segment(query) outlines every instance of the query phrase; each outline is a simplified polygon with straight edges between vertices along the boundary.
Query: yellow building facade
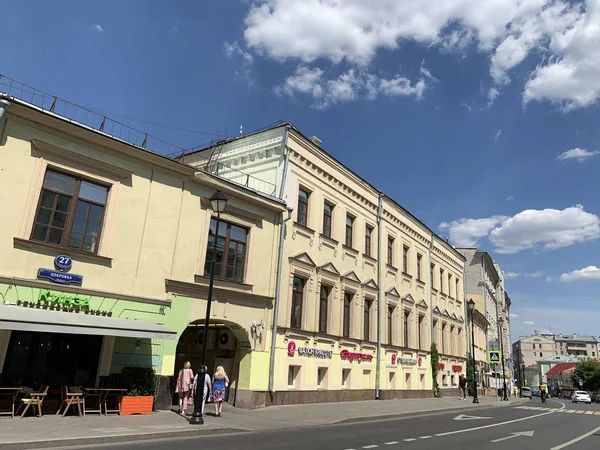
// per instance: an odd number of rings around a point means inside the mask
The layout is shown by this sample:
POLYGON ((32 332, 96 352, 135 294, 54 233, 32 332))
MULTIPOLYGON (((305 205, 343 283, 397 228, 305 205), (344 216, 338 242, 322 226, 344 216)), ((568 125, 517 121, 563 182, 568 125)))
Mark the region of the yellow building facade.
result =
POLYGON ((252 174, 257 179, 253 187, 259 191, 262 185, 276 185, 272 192, 280 195, 292 211, 285 227, 281 263, 278 272, 279 291, 275 301, 276 319, 268 328, 274 335, 269 392, 253 403, 270 404, 432 396, 432 383, 430 355, 431 342, 436 341, 441 354, 440 386, 449 389, 457 387, 459 373, 466 373, 466 341, 463 284, 464 258, 405 209, 323 151, 317 138, 308 139, 290 125, 284 125, 233 140, 185 157, 184 161, 231 179, 238 178, 240 172, 252 174))
POLYGON ((157 376, 156 407, 170 407, 174 388, 173 377, 188 359, 198 369, 207 302, 209 257, 213 242, 216 220, 208 199, 218 189, 230 198, 219 223, 217 273, 209 327, 208 368, 223 364, 230 378, 229 402, 251 407, 252 393, 268 391, 269 346, 265 329, 273 304, 281 218, 286 206, 280 201, 104 133, 105 117, 99 130, 8 95, 0 95, 0 210, 0 290, 2 297, 0 320, 0 382, 5 385, 24 385, 34 388, 48 383, 54 391, 64 382, 93 387, 106 382, 128 365, 153 367, 157 376), (75 361, 59 370, 52 361, 75 361), (77 353, 75 341, 89 343, 77 353), (60 267, 61 261, 69 261, 68 267, 60 267))

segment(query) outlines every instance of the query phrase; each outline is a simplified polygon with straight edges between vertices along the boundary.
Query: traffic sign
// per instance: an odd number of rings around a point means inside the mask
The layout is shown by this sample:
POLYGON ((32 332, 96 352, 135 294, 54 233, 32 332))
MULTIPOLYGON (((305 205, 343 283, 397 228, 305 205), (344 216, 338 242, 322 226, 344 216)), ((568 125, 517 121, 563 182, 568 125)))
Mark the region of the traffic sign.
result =
POLYGON ((493 364, 500 364, 502 359, 502 355, 500 350, 490 350, 492 351, 488 351, 488 363, 493 364))

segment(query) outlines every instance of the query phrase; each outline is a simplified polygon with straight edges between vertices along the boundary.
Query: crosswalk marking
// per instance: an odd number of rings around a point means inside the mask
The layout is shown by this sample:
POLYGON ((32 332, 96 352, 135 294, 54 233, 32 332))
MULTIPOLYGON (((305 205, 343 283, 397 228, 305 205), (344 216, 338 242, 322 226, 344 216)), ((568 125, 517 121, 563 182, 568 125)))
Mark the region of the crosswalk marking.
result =
POLYGON ((518 406, 514 408, 517 409, 532 411, 546 411, 559 413, 570 414, 596 416, 600 416, 600 411, 591 411, 570 409, 560 408, 554 408, 527 406, 518 406))
POLYGON ((586 410, 585 415, 593 415, 594 413, 594 411, 587 411, 586 410))

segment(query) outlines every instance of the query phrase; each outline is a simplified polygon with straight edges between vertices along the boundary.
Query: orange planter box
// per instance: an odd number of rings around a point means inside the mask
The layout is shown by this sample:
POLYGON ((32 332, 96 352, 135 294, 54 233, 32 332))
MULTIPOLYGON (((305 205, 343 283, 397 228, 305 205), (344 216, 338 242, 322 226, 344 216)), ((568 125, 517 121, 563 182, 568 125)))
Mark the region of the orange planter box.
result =
POLYGON ((146 415, 152 413, 154 396, 124 396, 121 400, 121 415, 130 415, 139 414, 146 415))

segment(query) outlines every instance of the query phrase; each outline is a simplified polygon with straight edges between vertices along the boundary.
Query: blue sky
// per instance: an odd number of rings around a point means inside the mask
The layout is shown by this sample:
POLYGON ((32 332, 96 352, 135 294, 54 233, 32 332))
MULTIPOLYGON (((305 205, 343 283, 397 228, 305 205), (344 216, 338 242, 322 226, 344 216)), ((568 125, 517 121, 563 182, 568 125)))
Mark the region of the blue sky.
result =
POLYGON ((423 222, 458 245, 478 246, 490 252, 508 275, 506 286, 513 302, 512 337, 549 327, 556 332, 597 335, 600 236, 599 166, 600 30, 600 0, 446 0, 442 7, 433 0, 374 0, 370 2, 319 0, 214 0, 169 2, 132 0, 103 2, 101 8, 83 1, 6 1, 0 8, 3 19, 3 44, 0 73, 73 102, 84 105, 185 148, 204 144, 216 135, 234 136, 242 125, 247 132, 280 120, 291 121, 305 134, 323 139, 323 148, 418 216, 423 222))

